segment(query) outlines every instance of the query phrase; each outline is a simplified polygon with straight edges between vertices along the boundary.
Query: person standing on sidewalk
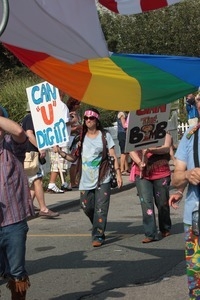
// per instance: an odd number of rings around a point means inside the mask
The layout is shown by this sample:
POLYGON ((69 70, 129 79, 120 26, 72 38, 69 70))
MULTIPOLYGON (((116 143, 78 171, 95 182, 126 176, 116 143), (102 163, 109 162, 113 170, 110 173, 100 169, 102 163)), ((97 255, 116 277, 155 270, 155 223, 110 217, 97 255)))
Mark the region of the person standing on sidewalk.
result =
POLYGON ((188 122, 189 126, 193 126, 197 124, 198 122, 198 111, 196 106, 195 99, 196 98, 199 97, 200 99, 200 95, 197 95, 196 97, 192 94, 188 94, 190 95, 187 95, 186 100, 186 109, 188 117, 188 122))
POLYGON ((8 114, 4 108, 0 105, 0 176, 1 180, 0 199, 0 275, 5 278, 8 278, 8 282, 7 287, 11 290, 12 300, 26 300, 26 292, 30 284, 27 272, 25 268, 25 262, 26 240, 28 230, 27 217, 34 216, 34 212, 27 177, 24 171, 23 163, 28 142, 27 136, 21 126, 8 118, 8 114))
MULTIPOLYGON (((80 108, 80 101, 72 97, 70 97, 67 102, 67 105, 68 107, 71 120, 71 133, 72 143, 70 147, 70 151, 72 151, 77 148, 77 145, 80 140, 80 137, 82 128, 82 124, 80 116, 78 111, 80 108)), ((78 188, 78 186, 76 180, 76 162, 72 163, 71 164, 69 173, 70 175, 71 188, 78 188)))
MULTIPOLYGON (((189 294, 190 300, 196 300, 200 299, 200 263, 199 265, 200 257, 199 227, 198 220, 195 229, 192 225, 193 221, 193 212, 199 210, 200 192, 200 168, 195 166, 195 153, 200 164, 200 122, 195 126, 187 130, 183 136, 179 144, 175 154, 175 167, 172 179, 172 183, 178 190, 169 197, 169 205, 176 209, 178 208, 178 204, 183 197, 183 192, 186 186, 188 185, 185 201, 183 223, 184 221, 185 252, 189 294), (195 138, 197 143, 194 146, 195 138)), ((200 96, 195 98, 196 106, 200 115, 200 96)))
MULTIPOLYGON (((31 176, 28 176, 29 185, 32 199, 33 202, 34 200, 35 196, 40 206, 39 216, 51 218, 58 217, 59 213, 58 212, 54 212, 51 210, 47 208, 45 201, 43 185, 42 179, 43 175, 42 171, 39 167, 39 171, 35 174, 31 176)), ((33 122, 30 110, 29 104, 27 102, 27 110, 25 110, 29 113, 26 115, 22 121, 22 126, 27 135, 29 139, 29 143, 28 145, 27 152, 32 152, 30 151, 39 152, 40 158, 45 158, 46 153, 44 150, 40 151, 39 150, 37 146, 37 142, 36 140, 33 122)))
POLYGON ((117 137, 119 142, 120 152, 121 152, 120 157, 120 167, 122 175, 128 176, 130 175, 129 168, 128 160, 129 158, 129 154, 127 153, 125 153, 126 135, 127 125, 127 119, 128 115, 126 112, 120 111, 117 116, 117 126, 118 130, 117 137))
POLYGON ((145 237, 142 241, 142 243, 149 243, 158 240, 158 236, 155 213, 154 206, 154 200, 156 206, 158 210, 158 216, 159 228, 163 238, 170 235, 171 223, 169 203, 168 204, 169 196, 169 190, 171 179, 171 173, 169 165, 170 157, 170 148, 172 144, 172 139, 171 134, 167 133, 165 138, 165 142, 163 146, 159 147, 144 149, 140 151, 131 151, 130 156, 135 163, 135 174, 136 172, 135 180, 138 193, 140 200, 142 210, 143 218, 143 222, 145 237))
POLYGON ((64 158, 70 161, 75 161, 77 157, 81 160, 77 162, 78 170, 78 174, 80 174, 80 181, 79 186, 81 207, 86 215, 90 220, 92 224, 92 247, 100 247, 105 241, 105 232, 106 228, 108 211, 109 207, 111 190, 110 179, 110 172, 107 155, 107 151, 115 160, 115 167, 117 174, 117 181, 119 189, 122 185, 122 179, 120 170, 114 147, 114 142, 109 132, 104 130, 100 122, 100 116, 99 111, 94 108, 91 108, 85 111, 84 116, 83 131, 80 143, 80 148, 76 156, 72 154, 68 154, 64 152, 58 147, 59 154, 64 158), (106 145, 106 140, 107 142, 107 148, 106 145), (105 142, 102 140, 105 139, 105 142))
MULTIPOLYGON (((66 177, 67 173, 70 168, 70 164, 67 161, 60 157, 56 151, 57 147, 53 147, 48 150, 48 151, 50 162, 50 177, 48 185, 47 190, 48 193, 61 194, 65 192, 66 191, 70 191, 72 190, 69 183, 67 182, 66 181, 66 177), (58 176, 60 177, 61 183, 61 188, 58 187, 56 183, 58 176)), ((66 121, 67 131, 70 136, 71 130, 71 124, 69 111, 68 107, 64 101, 65 94, 63 91, 59 90, 60 98, 62 102, 62 108, 64 113, 65 111, 66 115, 66 121)), ((63 148, 64 151, 69 151, 68 148, 68 142, 63 148)))

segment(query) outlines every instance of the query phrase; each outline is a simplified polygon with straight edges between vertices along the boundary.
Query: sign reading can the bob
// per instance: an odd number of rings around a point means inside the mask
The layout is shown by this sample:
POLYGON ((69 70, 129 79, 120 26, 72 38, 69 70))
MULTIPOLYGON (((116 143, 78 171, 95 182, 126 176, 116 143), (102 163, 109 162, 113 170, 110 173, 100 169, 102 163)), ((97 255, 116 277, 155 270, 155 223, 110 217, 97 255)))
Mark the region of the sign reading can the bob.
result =
POLYGON ((166 134, 171 104, 166 104, 168 105, 164 105, 152 108, 146 109, 142 109, 135 111, 130 112, 126 138, 126 152, 143 149, 150 147, 160 146, 164 143, 164 139, 166 134))

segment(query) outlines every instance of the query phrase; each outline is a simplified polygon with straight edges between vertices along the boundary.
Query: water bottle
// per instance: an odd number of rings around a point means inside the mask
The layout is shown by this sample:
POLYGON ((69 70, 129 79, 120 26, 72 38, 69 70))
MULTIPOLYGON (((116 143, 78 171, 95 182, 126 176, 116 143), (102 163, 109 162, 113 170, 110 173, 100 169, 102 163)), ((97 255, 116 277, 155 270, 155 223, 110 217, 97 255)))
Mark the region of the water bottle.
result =
POLYGON ((199 202, 196 202, 195 208, 194 209, 192 213, 192 231, 194 235, 199 236, 199 202))

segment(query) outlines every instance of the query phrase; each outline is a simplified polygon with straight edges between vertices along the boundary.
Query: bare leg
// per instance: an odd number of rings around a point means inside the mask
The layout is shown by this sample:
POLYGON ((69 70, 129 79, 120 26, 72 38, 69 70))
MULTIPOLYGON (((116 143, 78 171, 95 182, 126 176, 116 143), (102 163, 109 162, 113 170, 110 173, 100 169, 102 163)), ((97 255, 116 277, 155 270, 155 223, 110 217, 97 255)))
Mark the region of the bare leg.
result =
POLYGON ((35 196, 38 202, 40 209, 40 211, 47 212, 48 210, 48 208, 46 206, 44 196, 44 192, 43 187, 42 178, 40 178, 36 179, 33 183, 33 184, 31 188, 31 196, 33 193, 32 191, 34 191, 35 196))
POLYGON ((129 166, 128 162, 129 154, 125 154, 125 171, 128 171, 129 170, 129 166))
POLYGON ((47 208, 45 201, 44 194, 42 178, 37 178, 33 183, 30 189, 31 197, 33 202, 35 196, 37 200, 39 205, 40 210, 39 213, 40 216, 44 216, 52 218, 60 216, 58 212, 54 212, 47 208))
POLYGON ((56 183, 56 180, 59 173, 58 172, 54 172, 52 171, 50 175, 50 178, 49 183, 56 183))
POLYGON ((125 167, 125 163, 126 155, 122 153, 120 157, 120 166, 121 172, 124 172, 126 170, 125 167))

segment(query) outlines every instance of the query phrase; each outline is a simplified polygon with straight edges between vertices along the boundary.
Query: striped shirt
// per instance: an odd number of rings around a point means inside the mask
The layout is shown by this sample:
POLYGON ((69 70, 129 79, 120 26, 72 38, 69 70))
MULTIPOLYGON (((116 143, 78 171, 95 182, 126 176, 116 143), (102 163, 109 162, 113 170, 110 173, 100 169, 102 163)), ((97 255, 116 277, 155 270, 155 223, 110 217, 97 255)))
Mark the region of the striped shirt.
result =
POLYGON ((6 135, 0 143, 0 208, 0 227, 2 227, 16 223, 21 221, 34 214, 33 205, 30 194, 30 190, 28 185, 28 181, 27 177, 24 172, 23 163, 24 158, 27 146, 28 140, 23 144, 19 144, 14 141, 10 135, 6 135))

